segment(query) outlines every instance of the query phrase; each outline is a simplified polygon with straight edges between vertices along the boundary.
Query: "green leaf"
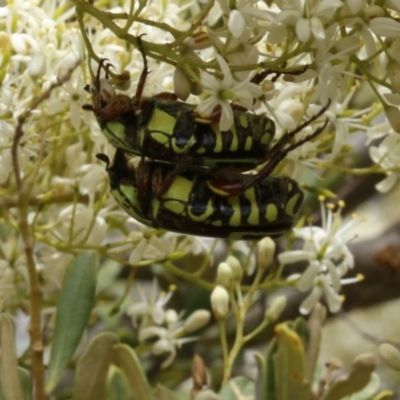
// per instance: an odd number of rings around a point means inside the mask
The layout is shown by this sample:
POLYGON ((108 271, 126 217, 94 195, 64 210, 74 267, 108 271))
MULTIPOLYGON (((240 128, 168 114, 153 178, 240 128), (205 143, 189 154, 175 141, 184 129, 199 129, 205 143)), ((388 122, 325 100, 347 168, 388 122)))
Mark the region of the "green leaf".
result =
POLYGON ((156 389, 153 392, 153 394, 154 400, 177 400, 177 398, 175 394, 173 392, 166 388, 160 385, 158 385, 156 389))
POLYGON ((74 353, 78 344, 87 325, 94 302, 97 269, 98 265, 98 258, 95 252, 86 252, 77 256, 74 262, 67 272, 62 287, 57 307, 54 335, 54 339, 51 350, 48 379, 45 391, 50 392, 57 384, 74 353))
POLYGON ((368 384, 360 391, 352 395, 347 399, 350 400, 371 400, 373 395, 375 395, 378 391, 381 385, 381 381, 377 373, 372 373, 371 378, 368 384))
POLYGON ((276 398, 280 400, 285 400, 300 399, 305 400, 312 399, 312 395, 309 383, 306 378, 306 361, 304 348, 302 340, 294 330, 290 329, 287 324, 280 324, 275 327, 277 342, 277 352, 273 355, 274 363, 274 374, 276 386, 276 398))
POLYGON ((97 276, 97 293, 110 288, 111 284, 115 282, 123 267, 121 264, 113 260, 107 260, 102 263, 101 267, 97 276))
POLYGON ((106 398, 106 380, 110 366, 117 363, 116 353, 114 347, 119 341, 118 337, 112 333, 107 332, 97 335, 92 341, 87 349, 78 361, 75 376, 75 383, 73 393, 73 400, 97 400, 106 398))
POLYGON ((296 318, 296 319, 291 327, 292 330, 296 332, 299 337, 302 341, 305 351, 307 351, 310 339, 310 335, 308 323, 304 318, 300 317, 296 318))
POLYGON ((271 400, 276 400, 275 374, 276 372, 274 369, 274 356, 278 349, 278 343, 276 338, 273 338, 270 343, 268 347, 267 352, 265 363, 265 369, 264 374, 261 379, 263 380, 262 385, 259 381, 257 384, 257 388, 261 385, 265 389, 264 397, 261 398, 257 397, 257 400, 262 400, 265 398, 271 400))
POLYGON ((255 382, 245 377, 240 376, 232 379, 221 389, 219 393, 221 400, 241 400, 247 398, 254 398, 255 392, 255 382))
POLYGON ((372 400, 392 400, 394 397, 394 392, 390 390, 385 390, 381 392, 374 397, 373 398, 372 400))
POLYGON ((109 369, 107 377, 106 386, 107 400, 131 400, 133 399, 131 395, 130 390, 129 383, 126 376, 121 369, 113 365, 109 369))
POLYGON ((257 369, 258 371, 257 375, 257 379, 255 383, 255 399, 258 400, 262 400, 266 398, 267 388, 266 378, 267 376, 267 370, 266 361, 262 354, 256 352, 254 355, 257 365, 257 369))
POLYGON ((149 386, 146 375, 143 369, 140 361, 135 352, 129 346, 122 344, 118 344, 114 346, 114 348, 117 354, 118 364, 127 377, 134 400, 153 400, 153 397, 150 386, 149 386))
POLYGON ((32 398, 32 384, 30 372, 27 370, 19 367, 18 370, 21 384, 23 393, 23 399, 26 400, 31 400, 32 398))
POLYGON ((1 350, 0 373, 0 379, 2 391, 5 399, 10 400, 16 400, 23 399, 21 384, 18 369, 18 362, 16 354, 15 346, 14 327, 11 315, 3 314, 0 319, 0 346, 1 350))

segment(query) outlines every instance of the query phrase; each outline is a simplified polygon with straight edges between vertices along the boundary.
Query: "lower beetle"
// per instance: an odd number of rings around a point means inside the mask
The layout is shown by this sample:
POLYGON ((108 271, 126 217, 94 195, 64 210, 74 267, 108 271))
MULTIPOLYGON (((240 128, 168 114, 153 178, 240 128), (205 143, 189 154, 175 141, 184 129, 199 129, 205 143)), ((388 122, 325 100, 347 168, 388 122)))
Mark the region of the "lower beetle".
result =
MULTIPOLYGON (((117 150, 112 164, 106 155, 99 153, 98 158, 107 163, 107 167, 112 195, 126 212, 140 222, 151 227, 187 234, 236 240, 243 239, 259 239, 265 236, 278 237, 290 230, 302 203, 304 195, 297 182, 287 177, 267 177, 248 188, 242 190, 241 194, 227 195, 219 194, 210 187, 210 181, 213 177, 208 168, 189 168, 178 171, 173 165, 142 159, 136 167, 131 162, 131 157, 119 148, 117 150)), ((249 174, 237 174, 231 179, 234 185, 246 187, 246 182, 253 176, 249 174)))

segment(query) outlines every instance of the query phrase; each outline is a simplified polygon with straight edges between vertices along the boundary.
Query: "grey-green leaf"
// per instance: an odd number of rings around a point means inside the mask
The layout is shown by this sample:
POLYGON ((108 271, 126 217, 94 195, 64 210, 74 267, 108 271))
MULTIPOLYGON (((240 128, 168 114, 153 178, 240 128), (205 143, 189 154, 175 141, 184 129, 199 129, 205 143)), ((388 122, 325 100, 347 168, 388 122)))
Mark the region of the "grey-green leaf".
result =
POLYGON ((98 266, 98 258, 95 252, 86 252, 78 255, 65 276, 58 303, 57 308, 53 343, 50 358, 48 379, 45 391, 50 392, 57 384, 74 353, 78 344, 87 325, 94 302, 95 289, 96 285, 96 278, 98 266))
POLYGON ((143 369, 140 361, 133 349, 128 346, 124 344, 119 344, 113 347, 117 354, 118 364, 127 377, 130 385, 131 390, 134 400, 153 400, 153 396, 144 370, 143 369))
POLYGON ((19 367, 18 370, 23 393, 23 399, 26 400, 31 400, 32 398, 32 383, 31 379, 30 372, 26 369, 19 367))
POLYGON ((106 382, 106 389, 107 395, 106 400, 132 400, 133 398, 130 392, 130 388, 129 383, 126 376, 120 368, 114 365, 112 365, 109 370, 106 382))
POLYGON ((375 360, 373 355, 368 353, 361 354, 355 358, 348 373, 341 376, 329 387, 323 398, 325 400, 338 400, 362 390, 370 381, 373 372, 375 368, 375 360))
POLYGON ((240 376, 232 379, 223 387, 219 393, 221 400, 241 400, 245 398, 254 398, 255 394, 255 382, 245 377, 240 376))
POLYGON ((118 337, 113 333, 106 332, 100 334, 95 337, 78 361, 75 376, 75 383, 73 393, 73 400, 97 400, 106 398, 106 380, 110 366, 117 363, 116 353, 114 347, 119 341, 118 337))
POLYGON ((160 385, 158 385, 156 389, 153 392, 153 394, 154 400, 177 400, 177 398, 175 394, 170 390, 160 385))
POLYGON ((295 331, 290 328, 288 324, 283 323, 275 326, 275 331, 277 339, 277 352, 273 355, 274 367, 274 373, 276 392, 276 398, 280 400, 290 400, 295 399, 310 400, 313 398, 310 386, 306 378, 306 363, 304 347, 303 343, 300 337, 295 331))

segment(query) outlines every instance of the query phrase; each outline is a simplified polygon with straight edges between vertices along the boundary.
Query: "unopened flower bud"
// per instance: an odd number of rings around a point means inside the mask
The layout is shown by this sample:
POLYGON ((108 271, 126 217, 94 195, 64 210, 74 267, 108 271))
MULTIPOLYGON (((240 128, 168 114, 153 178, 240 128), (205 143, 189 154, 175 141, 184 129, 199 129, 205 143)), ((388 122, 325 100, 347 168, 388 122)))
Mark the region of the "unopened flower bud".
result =
POLYGON ((165 313, 165 322, 166 322, 168 326, 170 326, 177 322, 179 318, 177 313, 176 311, 172 309, 168 309, 165 313))
POLYGON ((213 311, 216 318, 225 318, 229 310, 229 295, 227 291, 224 287, 217 285, 211 294, 211 298, 210 298, 213 311))
MULTIPOLYGON (((193 384, 192 395, 194 391, 195 392, 197 393, 202 390, 203 387, 207 385, 208 381, 206 366, 203 360, 198 354, 194 354, 192 363, 191 374, 193 382, 193 384)), ((192 396, 193 399, 197 398, 196 396, 192 396)))
POLYGON ((241 37, 244 33, 246 28, 246 22, 243 16, 240 12, 236 10, 232 10, 229 16, 228 24, 228 28, 233 37, 237 39, 237 38, 241 37))
POLYGON ((269 237, 264 237, 258 244, 258 267, 264 269, 268 267, 273 263, 276 246, 275 242, 269 237))
POLYGON ((272 99, 275 92, 275 83, 267 79, 266 79, 262 82, 261 87, 261 88, 263 92, 263 98, 264 100, 268 100, 272 99))
POLYGON ((400 371, 400 353, 398 349, 394 346, 388 343, 381 343, 378 348, 379 354, 381 358, 387 366, 397 371, 400 371))
POLYGON ((241 281, 243 274, 243 269, 241 265, 239 260, 235 257, 231 255, 227 257, 226 262, 231 268, 233 273, 233 277, 234 281, 239 282, 241 281))
POLYGON ((32 79, 37 79, 41 77, 45 72, 46 71, 45 64, 45 58, 44 54, 40 53, 33 55, 31 59, 28 64, 27 69, 28 74, 30 75, 32 79))
POLYGON ((393 19, 385 17, 377 17, 372 19, 369 23, 369 27, 372 31, 372 32, 378 36, 389 38, 393 38, 394 39, 399 37, 400 33, 400 23, 393 19))
POLYGON ((184 101, 188 98, 191 92, 191 83, 187 76, 185 74, 180 68, 176 68, 174 72, 173 79, 174 92, 178 97, 180 100, 184 101))
POLYGON ((280 316, 286 307, 287 303, 287 300, 285 296, 281 295, 281 296, 276 297, 269 306, 265 313, 265 318, 272 322, 277 320, 280 316))
POLYGON ((368 18, 370 19, 378 17, 383 17, 385 14, 385 10, 381 7, 377 5, 373 5, 368 7, 364 10, 364 15, 368 18))
POLYGON ((389 123, 395 132, 400 133, 400 110, 396 107, 392 106, 388 106, 384 111, 387 119, 389 123))
POLYGON ((217 273, 217 283, 222 286, 226 288, 230 288, 232 286, 233 282, 233 273, 232 269, 229 264, 225 262, 221 262, 218 266, 217 273))
POLYGON ((193 50, 202 50, 211 46, 213 43, 211 39, 209 34, 205 32, 199 32, 194 34, 190 37, 185 40, 185 45, 189 48, 193 50))
POLYGON ((347 6, 352 14, 357 14, 366 6, 365 1, 366 0, 347 0, 346 3, 347 6))
POLYGON ((400 38, 395 38, 397 39, 394 39, 390 46, 388 50, 388 55, 393 59, 399 64, 400 64, 400 38))
POLYGON ((297 125, 301 121, 304 115, 305 110, 304 109, 304 105, 301 103, 297 101, 290 101, 288 105, 288 107, 285 111, 289 114, 296 123, 297 125))
POLYGON ((211 317, 211 313, 207 310, 197 310, 192 313, 185 321, 184 326, 184 330, 187 334, 188 333, 195 331, 202 328, 209 323, 211 317))
POLYGON ((391 83, 392 87, 396 93, 400 93, 400 66, 397 62, 393 61, 389 61, 387 68, 388 76, 391 83))
POLYGON ((101 99, 107 103, 109 103, 116 95, 115 87, 111 84, 107 78, 104 78, 100 79, 100 87, 101 99))
POLYGON ((306 42, 309 38, 311 34, 310 25, 309 19, 301 18, 297 20, 296 27, 296 34, 299 40, 303 42, 306 42))

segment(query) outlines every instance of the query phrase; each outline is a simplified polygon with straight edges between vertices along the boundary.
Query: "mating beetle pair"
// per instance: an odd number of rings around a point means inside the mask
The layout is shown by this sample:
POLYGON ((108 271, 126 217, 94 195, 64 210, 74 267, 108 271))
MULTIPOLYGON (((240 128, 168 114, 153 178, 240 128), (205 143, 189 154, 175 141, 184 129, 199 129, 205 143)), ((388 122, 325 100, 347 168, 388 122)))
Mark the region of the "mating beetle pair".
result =
POLYGON ((104 134, 118 150, 111 164, 106 155, 99 155, 100 159, 106 162, 110 180, 111 192, 119 204, 137 220, 149 226, 187 234, 234 239, 258 239, 265 236, 279 237, 290 229, 303 200, 303 193, 297 182, 290 178, 269 176, 277 165, 290 151, 316 136, 325 128, 326 123, 304 139, 292 143, 294 136, 323 113, 325 109, 292 132, 286 134, 271 147, 275 131, 274 122, 264 115, 257 115, 238 109, 234 109, 234 123, 229 131, 221 132, 215 119, 206 120, 195 114, 195 106, 161 95, 145 99, 142 94, 148 70, 140 36, 137 41, 145 63, 134 98, 123 95, 105 96, 100 90, 100 74, 104 66, 104 59, 100 64, 94 84, 85 89, 91 93, 93 105, 84 107, 93 111, 104 134), (256 174, 245 174, 241 171, 252 169, 262 163, 266 165, 256 174), (142 156, 139 165, 135 167, 130 161, 130 155, 142 156))

